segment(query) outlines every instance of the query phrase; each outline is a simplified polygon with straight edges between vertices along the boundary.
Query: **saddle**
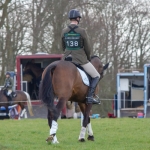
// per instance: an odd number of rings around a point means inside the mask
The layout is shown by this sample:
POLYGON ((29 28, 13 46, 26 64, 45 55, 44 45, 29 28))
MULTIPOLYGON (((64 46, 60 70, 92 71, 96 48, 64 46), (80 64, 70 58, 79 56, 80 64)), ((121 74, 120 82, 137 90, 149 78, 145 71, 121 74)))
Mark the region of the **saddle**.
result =
POLYGON ((67 56, 65 59, 65 61, 68 61, 75 65, 76 67, 80 69, 84 72, 85 72, 85 73, 87 76, 90 83, 92 79, 90 75, 86 72, 82 66, 73 62, 72 61, 72 56, 67 56))
POLYGON ((71 62, 77 67, 83 71, 89 76, 85 71, 83 67, 80 65, 73 62, 72 61, 72 56, 67 56, 65 59, 65 61, 67 61, 71 62))
MULTIPOLYGON (((13 98, 17 96, 16 92, 12 91, 11 95, 9 95, 13 98)), ((1 89, 4 91, 4 95, 7 97, 10 97, 7 95, 8 91, 7 89, 6 89, 1 89)))

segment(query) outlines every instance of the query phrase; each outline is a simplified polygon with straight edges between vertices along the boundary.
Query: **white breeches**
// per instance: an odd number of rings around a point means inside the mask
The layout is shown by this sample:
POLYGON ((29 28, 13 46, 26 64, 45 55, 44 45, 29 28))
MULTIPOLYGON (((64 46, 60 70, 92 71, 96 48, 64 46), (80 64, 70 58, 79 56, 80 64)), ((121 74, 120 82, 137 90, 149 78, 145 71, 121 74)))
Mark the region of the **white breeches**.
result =
POLYGON ((8 90, 7 95, 9 96, 12 92, 12 90, 8 90))

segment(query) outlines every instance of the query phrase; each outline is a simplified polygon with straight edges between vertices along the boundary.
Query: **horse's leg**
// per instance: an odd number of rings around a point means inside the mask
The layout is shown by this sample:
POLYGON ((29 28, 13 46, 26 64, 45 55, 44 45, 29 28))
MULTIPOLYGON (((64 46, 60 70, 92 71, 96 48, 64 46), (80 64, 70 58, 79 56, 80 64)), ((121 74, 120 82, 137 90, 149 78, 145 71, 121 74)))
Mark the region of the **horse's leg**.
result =
POLYGON ((90 116, 89 119, 89 121, 87 127, 88 138, 87 139, 91 141, 94 141, 94 137, 92 127, 90 120, 90 116))
MULTIPOLYGON (((48 109, 47 120, 48 118, 48 124, 50 128, 50 135, 46 140, 46 142, 51 143, 58 143, 57 138, 55 133, 55 135, 51 135, 52 123, 52 119, 53 119, 51 111, 48 109), (56 137, 55 139, 53 138, 56 137)), ((57 132, 57 128, 56 126, 56 130, 57 132)), ((54 128, 54 127, 53 126, 53 128, 54 128)))
POLYGON ((79 141, 84 142, 85 141, 86 127, 89 135, 88 138, 88 140, 89 140, 93 138, 94 140, 93 132, 91 127, 89 114, 92 107, 92 104, 88 104, 88 105, 80 103, 79 104, 80 108, 83 114, 83 116, 84 116, 82 125, 79 137, 79 141))
POLYGON ((24 114, 24 118, 28 118, 27 117, 26 109, 24 108, 21 113, 20 116, 22 118, 24 114))
POLYGON ((49 110, 48 111, 47 117, 48 121, 48 124, 51 129, 52 121, 52 116, 49 110))
MULTIPOLYGON (((90 120, 90 117, 88 115, 88 119, 87 130, 88 138, 86 139, 93 141, 94 141, 94 137, 92 127, 90 120)), ((82 103, 80 106, 80 108, 81 110, 84 115, 86 105, 84 108, 82 103)))
POLYGON ((10 118, 9 110, 8 106, 5 106, 6 112, 6 113, 10 118))
POLYGON ((57 139, 56 134, 58 128, 58 124, 57 121, 59 117, 61 111, 65 105, 66 103, 66 98, 60 98, 58 103, 57 104, 55 108, 54 106, 51 113, 48 109, 48 123, 50 127, 50 135, 46 141, 48 142, 52 142, 53 144, 58 143, 59 143, 57 139))
POLYGON ((24 118, 27 118, 27 114, 26 109, 24 106, 24 103, 18 103, 18 105, 20 105, 22 112, 21 110, 21 114, 18 115, 22 118, 24 114, 24 118))

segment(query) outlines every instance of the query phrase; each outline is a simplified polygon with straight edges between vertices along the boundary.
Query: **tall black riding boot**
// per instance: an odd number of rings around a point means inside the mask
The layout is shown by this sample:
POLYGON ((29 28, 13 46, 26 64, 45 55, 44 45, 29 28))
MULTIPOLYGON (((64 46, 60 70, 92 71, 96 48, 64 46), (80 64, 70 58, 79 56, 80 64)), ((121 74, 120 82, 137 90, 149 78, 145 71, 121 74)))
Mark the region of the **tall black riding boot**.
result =
POLYGON ((93 96, 94 96, 94 94, 95 90, 100 78, 98 77, 94 77, 96 78, 92 78, 91 83, 89 89, 88 94, 86 98, 87 98, 87 103, 98 104, 100 104, 100 102, 99 102, 96 100, 95 100, 93 96))
POLYGON ((11 93, 8 97, 9 106, 10 105, 12 105, 12 97, 11 93))
POLYGON ((16 92, 12 91, 11 95, 12 97, 16 97, 17 96, 16 92))

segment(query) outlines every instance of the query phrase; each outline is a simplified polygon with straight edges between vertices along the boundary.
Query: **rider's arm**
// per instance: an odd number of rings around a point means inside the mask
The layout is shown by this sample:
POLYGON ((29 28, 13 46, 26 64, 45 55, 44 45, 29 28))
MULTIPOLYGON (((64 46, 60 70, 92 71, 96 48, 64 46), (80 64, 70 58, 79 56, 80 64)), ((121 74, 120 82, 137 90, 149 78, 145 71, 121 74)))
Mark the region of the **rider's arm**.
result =
POLYGON ((64 32, 62 30, 61 39, 61 43, 62 49, 64 52, 66 48, 64 38, 64 32))
POLYGON ((6 86, 6 80, 5 78, 4 87, 5 89, 6 86))
POLYGON ((83 30, 83 34, 82 37, 83 35, 84 45, 84 49, 87 56, 87 59, 90 61, 91 48, 90 47, 88 36, 85 30, 83 30))
POLYGON ((10 80, 10 85, 7 87, 12 88, 14 83, 13 84, 13 79, 12 78, 8 79, 10 80))

